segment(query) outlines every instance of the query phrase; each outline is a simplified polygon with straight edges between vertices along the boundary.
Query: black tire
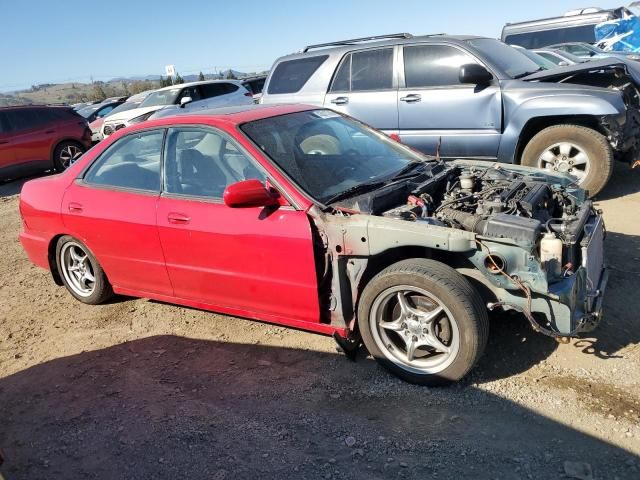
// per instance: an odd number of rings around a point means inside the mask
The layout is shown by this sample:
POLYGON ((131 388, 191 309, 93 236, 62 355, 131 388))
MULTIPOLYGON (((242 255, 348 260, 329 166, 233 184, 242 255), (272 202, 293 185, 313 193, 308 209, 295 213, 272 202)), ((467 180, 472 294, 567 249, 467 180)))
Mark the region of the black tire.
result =
POLYGON ((54 150, 53 159, 54 167, 57 172, 61 172, 65 170, 85 152, 85 147, 80 143, 73 141, 64 141, 58 144, 54 150))
POLYGON ((114 293, 111 285, 105 273, 92 253, 83 243, 71 236, 65 235, 60 238, 56 245, 56 262, 57 268, 64 285, 71 294, 78 300, 84 303, 94 305, 103 303, 113 297, 114 293), (70 249, 77 253, 81 251, 86 255, 85 268, 94 279, 92 282, 85 283, 87 290, 85 293, 78 285, 79 279, 73 279, 74 273, 69 271, 67 260, 71 255, 70 249))
MULTIPOLYGON (((474 366, 482 355, 486 346, 489 329, 487 311, 479 294, 465 277, 447 265, 428 259, 411 259, 396 263, 383 270, 370 280, 362 293, 358 308, 358 325, 363 341, 369 352, 381 365, 397 376, 411 383, 423 385, 438 386, 445 385, 462 379, 474 366), (397 320, 395 315, 400 305, 400 301, 384 314, 384 308, 390 309, 392 300, 385 302, 384 298, 393 299, 394 289, 402 289, 395 292, 398 296, 413 292, 402 290, 406 286, 426 292, 443 308, 439 322, 448 322, 450 338, 447 347, 446 339, 439 338, 447 348, 454 347, 454 331, 457 331, 456 349, 440 367, 428 368, 413 365, 415 361, 422 362, 438 357, 426 352, 438 352, 427 345, 422 346, 421 357, 408 362, 409 356, 401 352, 403 342, 407 351, 407 341, 402 339, 402 333, 392 332, 384 340, 385 328, 380 325, 402 322, 402 313, 397 320), (393 318, 393 322, 379 321, 379 312, 386 318, 393 318), (404 355, 404 360, 397 358, 404 355)), ((417 303, 422 299, 429 301, 418 292, 415 297, 409 297, 414 310, 422 311, 417 303)), ((422 330, 423 326, 418 326, 416 335, 420 335, 422 330)))
MULTIPOLYGON (((535 135, 526 146, 521 156, 521 164, 527 166, 542 167, 549 164, 542 161, 541 156, 555 145, 559 145, 564 142, 573 144, 583 150, 588 158, 589 166, 584 178, 579 184, 581 188, 587 190, 590 197, 597 195, 608 182, 612 174, 614 157, 612 149, 605 136, 593 129, 577 125, 564 124, 552 126, 544 129, 535 135)), ((572 152, 579 151, 572 148, 572 152)))

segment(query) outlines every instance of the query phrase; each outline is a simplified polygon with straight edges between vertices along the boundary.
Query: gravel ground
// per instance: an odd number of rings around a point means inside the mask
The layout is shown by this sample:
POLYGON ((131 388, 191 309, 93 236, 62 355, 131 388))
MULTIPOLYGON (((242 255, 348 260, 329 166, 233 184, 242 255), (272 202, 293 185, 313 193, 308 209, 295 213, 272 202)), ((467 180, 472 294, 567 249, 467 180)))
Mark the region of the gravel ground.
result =
POLYGON ((47 272, 30 265, 18 242, 17 182, 0 186, 0 450, 6 461, 0 468, 6 479, 187 479, 362 478, 468 478, 533 479, 544 478, 613 479, 640 478, 640 295, 640 172, 620 167, 599 201, 608 226, 607 249, 612 271, 605 306, 606 317, 594 336, 564 345, 532 332, 523 320, 512 317, 492 317, 489 348, 481 363, 461 385, 438 389, 411 386, 393 378, 363 354, 355 364, 336 352, 332 339, 270 325, 139 299, 121 298, 108 305, 92 307, 81 304, 52 282, 47 272))

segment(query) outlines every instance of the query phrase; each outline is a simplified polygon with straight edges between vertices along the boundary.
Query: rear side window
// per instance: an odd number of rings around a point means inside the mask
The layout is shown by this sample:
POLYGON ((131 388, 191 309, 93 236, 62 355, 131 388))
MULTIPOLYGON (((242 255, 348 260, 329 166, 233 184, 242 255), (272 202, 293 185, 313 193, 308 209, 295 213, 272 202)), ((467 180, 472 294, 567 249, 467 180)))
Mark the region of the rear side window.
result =
POLYGON ((203 98, 210 98, 234 92, 238 90, 239 86, 229 83, 214 83, 208 84, 200 85, 200 89, 202 93, 203 98))
POLYGON ((328 57, 328 55, 318 56, 285 61, 278 64, 271 75, 267 91, 270 94, 279 94, 294 93, 300 90, 313 74, 328 57))
POLYGON ((147 191, 160 192, 160 163, 164 134, 163 129, 126 136, 116 142, 93 163, 85 175, 83 180, 90 184, 147 191))
POLYGON ((6 119, 6 115, 2 112, 0 112, 0 133, 6 133, 9 131, 9 127, 6 119))
POLYGON ((333 92, 344 91, 366 91, 392 89, 393 85, 393 48, 386 48, 384 49, 370 50, 349 54, 343 60, 335 76, 330 90, 333 92))
POLYGON ((39 128, 47 124, 49 120, 43 113, 46 110, 35 108, 25 108, 27 109, 11 110, 5 112, 7 125, 10 131, 18 132, 30 130, 39 128))
POLYGON ((470 55, 454 47, 443 45, 421 45, 405 47, 403 51, 404 59, 405 82, 406 88, 431 87, 459 85, 459 71, 461 66, 466 64, 477 63, 475 59, 470 55))

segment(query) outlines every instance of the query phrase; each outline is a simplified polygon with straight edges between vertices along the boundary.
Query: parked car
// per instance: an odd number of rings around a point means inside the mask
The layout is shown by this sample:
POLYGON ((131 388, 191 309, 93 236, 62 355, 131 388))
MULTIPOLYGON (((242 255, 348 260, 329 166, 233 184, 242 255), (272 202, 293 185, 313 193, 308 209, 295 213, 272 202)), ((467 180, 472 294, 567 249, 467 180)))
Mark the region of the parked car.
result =
POLYGON ((503 27, 501 39, 506 43, 512 45, 518 45, 528 49, 540 48, 555 44, 567 42, 577 42, 596 43, 596 36, 595 27, 603 22, 620 19, 633 13, 624 7, 613 9, 587 8, 568 11, 562 16, 515 23, 508 23, 503 27))
POLYGON ((639 107, 633 82, 638 72, 628 73, 628 66, 614 59, 539 72, 540 67, 517 50, 497 40, 471 36, 451 36, 441 35, 414 37, 407 33, 387 36, 350 40, 306 47, 302 52, 277 59, 267 80, 261 101, 265 104, 286 103, 302 103, 325 106, 348 114, 390 134, 397 134, 402 142, 431 155, 438 150, 446 158, 480 158, 570 172, 591 195, 597 194, 606 184, 611 174, 614 155, 631 160, 636 158, 640 136, 639 107))
POLYGON ((268 75, 260 75, 256 76, 240 79, 242 84, 249 92, 251 92, 255 103, 258 103, 261 96, 262 92, 267 76, 268 75))
POLYGON ((20 176, 51 169, 62 171, 86 151, 91 146, 91 132, 85 119, 71 108, 33 105, 32 106, 0 107, 0 180, 8 180, 20 176))
POLYGON ((100 141, 101 137, 100 129, 103 122, 102 121, 107 115, 124 102, 124 100, 118 100, 106 100, 100 103, 77 110, 78 114, 84 117, 87 121, 92 132, 92 142, 100 141))
POLYGON ((143 100, 154 90, 147 90, 131 96, 110 111, 102 117, 97 118, 89 124, 92 131, 92 140, 94 143, 103 140, 102 127, 106 118, 116 114, 138 108, 143 100))
POLYGON ((593 45, 582 42, 573 42, 569 43, 555 44, 548 46, 551 48, 564 51, 585 60, 590 60, 594 59, 607 58, 611 57, 624 60, 632 60, 636 61, 640 60, 640 55, 634 53, 607 51, 603 50, 593 45))
POLYGON ((558 65, 544 57, 533 51, 525 49, 522 47, 516 46, 512 46, 517 49, 521 53, 527 57, 535 63, 540 69, 544 70, 548 70, 553 69, 558 67, 558 65))
POLYGON ((543 49, 539 49, 533 50, 533 52, 553 63, 559 66, 564 66, 573 65, 586 62, 588 60, 580 58, 562 50, 549 48, 545 48, 543 49))
POLYGON ((148 120, 153 115, 159 116, 174 114, 177 109, 184 108, 192 109, 229 106, 253 103, 252 94, 237 80, 211 80, 188 83, 166 87, 157 90, 147 96, 136 109, 119 113, 112 116, 104 122, 102 129, 103 138, 122 128, 148 120))
POLYGON ((607 276, 603 261, 604 220, 569 175, 524 167, 468 161, 445 162, 422 155, 359 122, 332 111, 305 106, 243 106, 181 113, 120 131, 91 150, 62 175, 26 182, 19 201, 23 224, 20 240, 32 262, 51 271, 54 281, 82 303, 100 304, 116 293, 149 298, 333 335, 351 353, 362 339, 370 353, 389 370, 412 383, 441 384, 462 379, 482 355, 488 335, 487 307, 520 311, 537 331, 555 337, 574 336, 594 328, 600 319, 607 276))

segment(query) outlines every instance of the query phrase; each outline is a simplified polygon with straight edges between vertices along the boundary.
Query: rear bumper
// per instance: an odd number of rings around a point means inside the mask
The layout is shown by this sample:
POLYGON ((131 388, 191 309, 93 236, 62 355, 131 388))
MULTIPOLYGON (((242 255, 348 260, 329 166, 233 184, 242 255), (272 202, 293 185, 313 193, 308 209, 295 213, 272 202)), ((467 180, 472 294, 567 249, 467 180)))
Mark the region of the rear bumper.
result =
POLYGON ((48 250, 49 242, 47 238, 23 230, 18 237, 31 262, 39 266, 48 270, 49 268, 48 250))

